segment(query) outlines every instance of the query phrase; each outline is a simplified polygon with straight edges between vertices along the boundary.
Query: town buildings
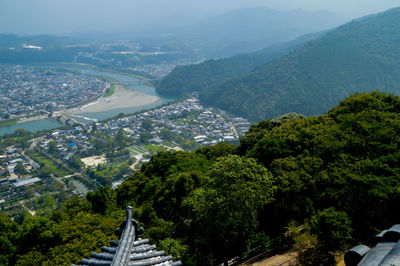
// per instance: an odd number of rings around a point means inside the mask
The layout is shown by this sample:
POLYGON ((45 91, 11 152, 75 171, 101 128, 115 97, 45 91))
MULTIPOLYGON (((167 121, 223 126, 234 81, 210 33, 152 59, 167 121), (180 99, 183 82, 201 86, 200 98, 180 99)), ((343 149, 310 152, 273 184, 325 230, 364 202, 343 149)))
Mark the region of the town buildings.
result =
POLYGON ((0 66, 0 119, 18 118, 30 115, 34 115, 46 111, 50 111, 68 108, 91 101, 102 94, 108 83, 96 77, 85 75, 39 68, 32 68, 20 66, 0 66))

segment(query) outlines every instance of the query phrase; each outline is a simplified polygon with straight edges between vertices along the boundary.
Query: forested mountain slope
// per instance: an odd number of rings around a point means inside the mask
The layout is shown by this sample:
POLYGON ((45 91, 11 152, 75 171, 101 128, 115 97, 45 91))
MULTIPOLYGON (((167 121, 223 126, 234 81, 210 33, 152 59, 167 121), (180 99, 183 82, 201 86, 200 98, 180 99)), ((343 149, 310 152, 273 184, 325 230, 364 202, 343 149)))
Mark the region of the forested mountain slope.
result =
POLYGON ((206 103, 249 118, 254 121, 278 116, 288 112, 296 112, 308 115, 323 114, 342 99, 355 92, 379 90, 400 94, 400 8, 395 8, 382 13, 355 20, 334 30, 317 40, 312 41, 286 56, 259 67, 246 76, 239 77, 205 89, 200 94, 201 100, 206 103))
POLYGON ((161 152, 156 155, 137 172, 116 189, 105 187, 96 192, 90 192, 84 200, 76 198, 69 201, 59 210, 33 217, 27 212, 14 221, 0 214, 0 264, 25 265, 72 265, 112 239, 112 232, 119 220, 123 219, 125 206, 130 205, 134 207, 134 217, 145 229, 145 236, 177 259, 183 260, 184 265, 216 265, 238 256, 244 258, 252 248, 267 249, 281 246, 283 242, 299 252, 301 261, 311 265, 318 265, 322 262, 332 266, 332 252, 343 250, 347 244, 372 241, 369 237, 399 221, 400 187, 400 97, 379 92, 352 95, 326 114, 309 118, 293 114, 255 124, 242 139, 239 147, 224 143, 200 149, 194 152, 161 152), (289 238, 285 240, 283 236, 286 231, 289 238), (299 232, 300 224, 304 230, 299 232))
POLYGON ((195 91, 199 91, 215 84, 220 83, 232 78, 247 74, 258 66, 262 65, 279 57, 285 55, 311 40, 321 36, 325 33, 319 33, 307 34, 287 43, 278 44, 253 53, 240 55, 216 60, 212 59, 206 61, 199 64, 180 66, 177 67, 165 77, 156 83, 156 88, 158 93, 171 96, 180 96, 195 91))

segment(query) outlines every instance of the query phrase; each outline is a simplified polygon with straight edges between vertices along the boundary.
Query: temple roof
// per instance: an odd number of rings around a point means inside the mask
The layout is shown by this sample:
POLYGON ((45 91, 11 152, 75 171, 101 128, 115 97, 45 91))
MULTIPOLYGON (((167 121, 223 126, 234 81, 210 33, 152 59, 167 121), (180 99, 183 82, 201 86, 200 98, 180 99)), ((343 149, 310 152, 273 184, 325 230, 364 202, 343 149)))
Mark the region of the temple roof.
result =
POLYGON ((353 266, 357 265, 362 266, 368 266, 391 265, 400 265, 400 224, 392 226, 389 230, 385 230, 378 234, 375 238, 376 245, 372 249, 364 245, 359 245, 354 247, 345 254, 345 260, 346 266, 353 266))
POLYGON ((181 261, 174 262, 172 256, 167 256, 165 251, 156 251, 156 245, 151 245, 148 239, 142 239, 141 236, 143 232, 143 228, 138 228, 138 225, 136 221, 132 219, 132 208, 127 206, 127 218, 121 225, 121 236, 119 241, 111 241, 109 247, 101 247, 101 253, 92 253, 90 259, 82 259, 79 265, 98 265, 104 266, 108 265, 117 266, 123 266, 127 265, 132 266, 167 265, 177 266, 182 265, 181 261))

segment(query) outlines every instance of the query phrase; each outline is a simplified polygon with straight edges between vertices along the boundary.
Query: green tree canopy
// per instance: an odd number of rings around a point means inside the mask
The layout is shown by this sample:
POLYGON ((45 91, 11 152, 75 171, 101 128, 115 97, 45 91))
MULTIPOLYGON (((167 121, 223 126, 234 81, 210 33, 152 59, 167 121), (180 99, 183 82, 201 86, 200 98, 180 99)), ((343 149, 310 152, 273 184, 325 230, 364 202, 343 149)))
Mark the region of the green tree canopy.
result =
POLYGON ((210 178, 205 187, 196 190, 191 197, 187 200, 187 204, 192 208, 194 221, 199 240, 204 244, 202 252, 206 252, 211 255, 216 260, 207 262, 213 264, 221 261, 225 262, 233 256, 239 254, 248 253, 249 243, 256 233, 258 222, 258 212, 263 206, 271 201, 275 190, 270 173, 253 159, 248 159, 233 155, 222 157, 212 166, 210 173, 210 178))
POLYGON ((15 167, 14 172, 16 174, 21 176, 22 175, 26 174, 27 172, 24 166, 22 161, 18 161, 15 167))
POLYGON ((311 225, 311 232, 317 235, 318 239, 326 251, 330 251, 334 250, 342 246, 347 241, 351 239, 352 228, 351 221, 347 214, 342 211, 336 211, 335 208, 329 208, 318 212, 318 213, 312 216, 310 221, 311 225))
POLYGON ((50 154, 54 154, 58 153, 57 143, 55 141, 51 140, 48 144, 48 151, 50 154))
POLYGON ((73 168, 77 170, 80 170, 84 165, 79 156, 75 154, 75 155, 72 156, 68 161, 68 165, 73 168))
POLYGON ((143 129, 147 130, 151 130, 153 128, 153 124, 151 120, 149 119, 144 119, 141 124, 143 129))

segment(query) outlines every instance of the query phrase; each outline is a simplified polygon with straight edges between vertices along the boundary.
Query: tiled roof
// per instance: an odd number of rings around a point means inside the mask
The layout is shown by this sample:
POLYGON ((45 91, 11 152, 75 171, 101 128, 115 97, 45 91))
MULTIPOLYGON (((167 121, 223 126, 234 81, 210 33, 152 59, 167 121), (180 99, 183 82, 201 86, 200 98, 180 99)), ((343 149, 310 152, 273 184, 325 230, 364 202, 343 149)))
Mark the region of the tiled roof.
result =
POLYGON ((346 266, 353 266, 357 265, 362 266, 378 266, 383 265, 387 266, 400 265, 400 224, 392 226, 389 230, 385 230, 378 234, 375 238, 376 245, 372 248, 362 245, 357 246, 348 251, 345 255, 345 260, 346 266))
POLYGON ((81 260, 80 265, 91 265, 106 266, 110 265, 115 266, 140 266, 163 265, 167 265, 176 266, 183 264, 179 261, 174 262, 172 256, 166 256, 164 251, 156 251, 156 245, 151 245, 148 239, 139 238, 143 232, 143 228, 138 228, 138 225, 136 221, 132 219, 132 208, 127 206, 127 220, 121 224, 122 233, 119 241, 110 241, 110 247, 101 247, 101 253, 92 253, 90 259, 85 259, 81 260))

